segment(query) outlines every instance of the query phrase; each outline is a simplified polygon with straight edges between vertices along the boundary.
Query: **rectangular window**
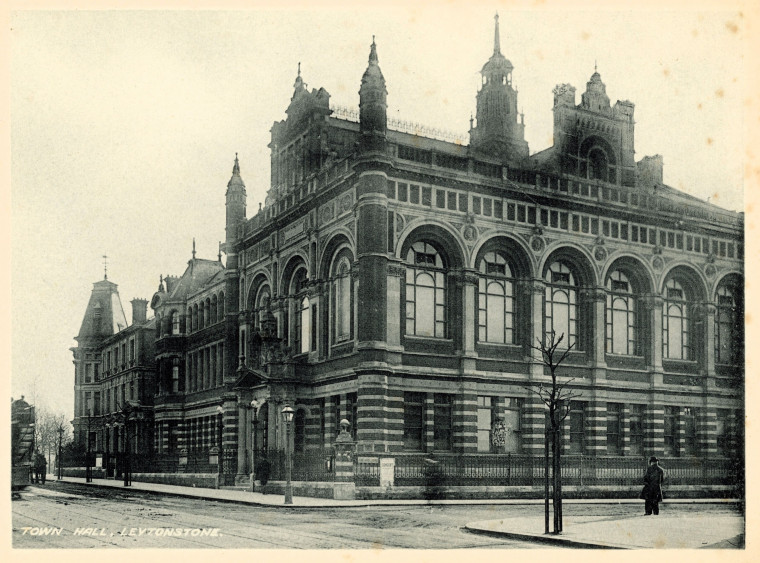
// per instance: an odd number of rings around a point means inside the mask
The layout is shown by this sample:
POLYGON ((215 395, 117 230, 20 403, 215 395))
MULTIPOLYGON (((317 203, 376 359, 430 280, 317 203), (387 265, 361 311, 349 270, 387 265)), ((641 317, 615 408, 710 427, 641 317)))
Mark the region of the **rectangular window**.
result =
POLYGON ((398 200, 403 202, 407 201, 407 197, 408 187, 406 183, 398 183, 398 200))
POLYGON ((93 364, 89 363, 85 364, 85 375, 84 382, 87 383, 91 383, 93 379, 93 364))
POLYGON ((489 396, 478 396, 477 417, 477 452, 491 452, 491 441, 492 421, 493 417, 492 410, 492 405, 495 401, 489 396))
POLYGON ((448 192, 448 209, 450 210, 454 210, 454 212, 457 208, 457 194, 454 192, 448 192))
POLYGON ((632 242, 638 242, 639 240, 639 230, 638 226, 631 226, 631 238, 632 242))
POLYGON ((540 212, 541 224, 545 226, 549 226, 549 215, 548 210, 544 209, 541 209, 540 212))
POLYGON ((697 252, 701 252, 701 238, 699 237, 695 237, 694 240, 694 251, 697 252))
POLYGON ((611 237, 616 239, 619 238, 619 224, 616 222, 612 222, 611 225, 611 237))
POLYGON ((618 403, 607 403, 607 453, 610 455, 622 455, 622 442, 621 421, 622 405, 618 403))
POLYGON ((577 215, 572 215, 572 230, 577 233, 580 229, 580 225, 579 218, 577 215))
POLYGON ((436 207, 441 209, 445 208, 445 191, 441 190, 442 189, 437 189, 436 192, 436 207))
POLYGON ((481 214, 481 201, 480 197, 473 197, 472 204, 473 202, 473 213, 477 214, 481 214))
POLYGON ((353 439, 356 440, 357 433, 358 419, 357 415, 358 413, 358 398, 357 393, 349 393, 346 397, 346 417, 350 424, 350 433, 353 439))
POLYGON ((101 410, 101 393, 99 392, 94 392, 94 396, 93 413, 96 416, 102 415, 101 410))
POLYGON ((403 439, 404 449, 412 451, 423 451, 424 407, 424 394, 416 392, 404 392, 404 420, 403 439))
POLYGON ((602 232, 604 236, 608 236, 610 235, 610 231, 609 222, 607 221, 602 221, 602 232))
POLYGON ((498 200, 494 200, 494 217, 495 217, 499 219, 503 219, 503 205, 502 201, 498 200))
POLYGON ((528 223, 531 224, 536 224, 536 208, 534 207, 528 207, 528 223))
POLYGON ((518 205, 517 208, 517 221, 523 223, 527 222, 526 221, 526 207, 523 205, 518 205))
POLYGON ((696 426, 697 414, 697 409, 690 407, 684 407, 682 413, 683 421, 684 443, 684 454, 690 456, 695 456, 697 453, 696 426))
POLYGON ((515 212, 515 204, 513 203, 508 203, 507 206, 507 220, 512 221, 514 221, 516 217, 515 212))
POLYGON ((643 423, 644 405, 633 405, 630 408, 629 433, 630 455, 641 455, 643 452, 643 437, 644 439, 643 423))
POLYGON ((459 211, 463 212, 467 212, 468 210, 468 198, 467 194, 459 194, 458 199, 459 197, 459 211))
POLYGON ((663 451, 665 456, 678 456, 678 445, 676 439, 676 428, 678 407, 665 406, 664 411, 664 444, 663 451))
POLYGON ((559 228, 563 230, 568 230, 568 213, 564 212, 560 213, 560 223, 559 228))
POLYGON ((492 200, 488 198, 484 198, 483 203, 483 214, 488 217, 492 216, 492 200))
POLYGON ((592 219, 591 222, 591 234, 596 235, 599 233, 599 224, 598 226, 599 220, 597 219, 592 219))
POLYGON ((550 214, 550 224, 552 228, 558 228, 558 212, 553 210, 552 210, 550 214))
POLYGON ((718 241, 714 240, 712 240, 712 254, 716 256, 718 255, 718 241))
POLYGON ((585 403, 578 401, 571 401, 569 417, 570 427, 569 454, 581 454, 585 453, 584 443, 586 418, 585 413, 585 403))
POLYGON ((423 187, 422 190, 422 205, 427 206, 431 206, 432 198, 432 188, 430 187, 423 187))
POLYGON ((620 227, 620 238, 623 240, 628 240, 628 225, 626 224, 621 224, 620 227))
POLYGON ((521 450, 521 420, 522 400, 519 398, 513 398, 507 397, 505 400, 505 406, 503 422, 503 451, 510 453, 519 453, 521 450))
POLYGON ((410 203, 417 204, 419 204, 420 198, 419 186, 417 185, 410 185, 410 203))
POLYGON ((589 232, 589 218, 585 216, 581 217, 581 230, 584 234, 589 232))
POLYGON ((453 420, 452 415, 453 395, 436 393, 434 396, 434 449, 448 451, 452 449, 453 420))
POLYGON ((683 248, 683 235, 681 234, 676 234, 676 248, 680 250, 684 249, 683 248))
POLYGON ((667 243, 669 248, 674 248, 675 246, 675 234, 671 232, 667 233, 667 243))

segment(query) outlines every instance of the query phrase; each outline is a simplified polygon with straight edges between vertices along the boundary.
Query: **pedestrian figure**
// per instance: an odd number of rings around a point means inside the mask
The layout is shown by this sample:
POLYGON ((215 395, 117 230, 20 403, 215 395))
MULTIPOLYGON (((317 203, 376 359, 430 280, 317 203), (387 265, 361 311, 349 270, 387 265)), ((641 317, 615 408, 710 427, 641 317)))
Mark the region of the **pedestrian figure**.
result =
POLYGON ((645 515, 659 515, 659 503, 663 499, 661 486, 665 478, 663 469, 658 465, 659 461, 657 457, 653 456, 649 460, 649 466, 644 477, 644 486, 640 495, 641 499, 645 500, 645 515))

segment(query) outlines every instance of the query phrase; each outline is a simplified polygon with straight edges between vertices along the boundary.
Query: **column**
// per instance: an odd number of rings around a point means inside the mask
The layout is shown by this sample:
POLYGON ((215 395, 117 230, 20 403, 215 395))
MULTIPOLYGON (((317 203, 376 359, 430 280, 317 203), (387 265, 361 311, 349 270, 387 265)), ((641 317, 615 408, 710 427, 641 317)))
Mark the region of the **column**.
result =
MULTIPOLYGON (((591 366, 592 382, 606 379, 606 360, 605 356, 606 334, 605 309, 607 293, 601 288, 593 288, 583 292, 583 297, 588 307, 589 311, 588 317, 591 323, 590 330, 590 338, 586 340, 589 346, 588 355, 591 366)), ((579 320, 581 323, 583 317, 579 315, 579 320)), ((579 334, 579 338, 583 338, 583 334, 579 334)))
POLYGON ((715 353, 715 321, 717 310, 714 304, 706 302, 702 308, 703 313, 700 320, 704 321, 704 344, 703 365, 702 367, 707 378, 713 379, 706 384, 710 388, 714 388, 715 367, 716 354, 715 353))
POLYGON ((339 422, 340 418, 336 420, 335 413, 336 406, 334 396, 329 396, 325 398, 325 426, 326 438, 325 443, 330 444, 338 434, 339 422))
POLYGON ((434 449, 434 393, 426 393, 423 414, 423 451, 428 452, 432 452, 434 449))
POLYGON ((644 452, 645 456, 662 456, 664 444, 664 406, 660 405, 655 405, 652 401, 644 410, 644 420, 642 421, 644 433, 644 452))
MULTIPOLYGON (((462 353, 466 356, 474 356, 475 352, 476 326, 475 313, 478 307, 477 298, 478 279, 477 272, 473 270, 465 270, 459 278, 462 285, 462 312, 461 317, 463 325, 462 330, 462 343, 461 341, 462 353)), ((474 361, 471 368, 474 369, 474 361)))
POLYGON ((534 456, 544 456, 544 451, 547 411, 545 404, 536 396, 532 394, 524 399, 523 405, 522 422, 522 445, 524 453, 534 456))
POLYGON ((476 384, 471 381, 462 381, 459 392, 455 398, 453 408, 453 418, 452 422, 453 428, 453 434, 452 438, 454 451, 465 453, 477 453, 477 395, 476 384))
POLYGON ((233 464, 237 458, 237 444, 238 422, 237 397, 233 394, 227 394, 223 395, 222 436, 223 460, 223 474, 232 474, 235 470, 233 464))
POLYGON ((676 424, 674 440, 675 443, 676 455, 680 457, 685 455, 687 450, 686 445, 686 425, 684 410, 683 406, 677 408, 676 424))
POLYGON ((587 403, 586 408, 586 423, 585 452, 582 453, 594 456, 602 456, 606 454, 607 446, 606 440, 607 420, 607 414, 606 401, 596 398, 587 403))
POLYGON ((401 280, 406 276, 406 269, 404 265, 399 263, 390 263, 387 268, 386 307, 386 317, 387 331, 386 336, 388 347, 399 347, 401 342, 401 336, 404 332, 405 328, 401 318, 401 280))
POLYGON ((658 295, 650 295, 643 299, 648 320, 647 327, 649 330, 648 339, 643 343, 647 348, 646 354, 649 368, 653 373, 652 384, 656 386, 662 385, 663 375, 663 367, 662 363, 663 355, 663 328, 662 319, 664 300, 658 295))
POLYGON ((630 425, 631 408, 628 403, 624 403, 621 410, 620 421, 621 445, 621 451, 623 456, 631 456, 630 448, 631 446, 630 425))
POLYGON ((697 423, 697 432, 698 448, 700 455, 704 458, 716 457, 718 452, 717 443, 717 409, 713 406, 709 406, 705 405, 699 409, 699 417, 697 423))
POLYGON ((248 430, 250 426, 249 416, 250 412, 249 405, 241 399, 237 402, 238 412, 237 439, 237 475, 244 475, 249 472, 248 461, 250 458, 250 452, 248 442, 248 430))
POLYGON ((544 317, 543 308, 545 289, 545 285, 543 281, 539 279, 534 279, 521 284, 520 290, 525 299, 529 301, 530 305, 528 316, 529 320, 526 333, 527 337, 524 343, 524 355, 532 360, 530 368, 530 379, 542 378, 544 375, 544 367, 540 351, 532 348, 544 340, 544 317))
MULTIPOLYGON (((359 451, 387 451, 390 443, 388 432, 390 425, 390 418, 388 412, 388 376, 391 374, 374 370, 365 372, 360 370, 357 374, 357 381, 358 385, 357 398, 358 403, 357 408, 358 427, 356 432, 359 451)), ((332 433, 331 438, 336 434, 332 433)))

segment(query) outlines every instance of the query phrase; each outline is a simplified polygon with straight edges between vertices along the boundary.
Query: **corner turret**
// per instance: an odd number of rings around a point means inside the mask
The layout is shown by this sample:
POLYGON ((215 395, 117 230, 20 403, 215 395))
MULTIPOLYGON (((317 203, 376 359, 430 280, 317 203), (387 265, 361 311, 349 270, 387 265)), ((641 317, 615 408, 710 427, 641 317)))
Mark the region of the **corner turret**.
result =
POLYGON ((377 151, 384 151, 387 128, 387 93, 385 80, 378 64, 378 59, 375 41, 373 36, 367 68, 362 78, 359 94, 360 98, 359 106, 360 110, 360 128, 361 136, 360 145, 362 152, 377 151))

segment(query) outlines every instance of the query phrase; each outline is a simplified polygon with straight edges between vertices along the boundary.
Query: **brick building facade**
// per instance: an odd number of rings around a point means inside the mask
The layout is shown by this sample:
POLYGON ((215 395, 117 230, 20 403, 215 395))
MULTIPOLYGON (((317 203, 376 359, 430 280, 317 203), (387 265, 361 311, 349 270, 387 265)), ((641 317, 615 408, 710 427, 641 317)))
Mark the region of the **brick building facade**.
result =
MULTIPOLYGON (((596 456, 730 457, 741 451, 744 390, 743 345, 743 217, 663 185, 660 155, 634 160, 634 103, 610 100, 600 74, 594 71, 577 105, 575 88, 565 83, 554 88, 554 146, 530 156, 513 83, 513 66, 501 52, 497 19, 493 54, 484 66, 468 143, 405 129, 387 118, 387 92, 374 41, 360 86, 358 112, 334 109, 324 88, 309 90, 298 72, 286 118, 271 126, 271 185, 264 205, 250 219, 246 215, 246 191, 237 157, 227 189, 226 263, 192 259, 182 277, 165 279, 153 299, 155 334, 154 448, 157 453, 221 445, 231 473, 248 474, 252 448, 283 449, 282 407, 289 403, 296 411, 293 445, 297 452, 331 447, 342 418, 349 420, 358 453, 448 452, 469 454, 503 452, 543 454, 545 409, 527 387, 549 380, 532 344, 554 333, 574 347, 561 371, 577 394, 564 425, 566 453, 596 456)), ((82 340, 74 356, 88 353, 82 340)))

